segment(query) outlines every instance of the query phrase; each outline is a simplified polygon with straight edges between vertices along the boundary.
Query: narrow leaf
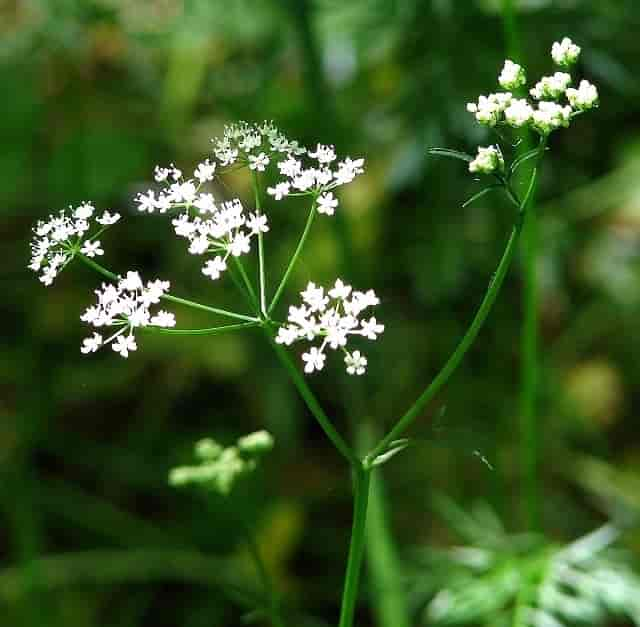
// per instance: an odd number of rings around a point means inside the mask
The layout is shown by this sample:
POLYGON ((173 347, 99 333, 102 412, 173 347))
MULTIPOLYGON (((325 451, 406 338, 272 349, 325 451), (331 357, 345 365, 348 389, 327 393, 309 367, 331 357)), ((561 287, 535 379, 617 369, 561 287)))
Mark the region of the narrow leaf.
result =
POLYGON ((473 161, 474 157, 466 153, 454 150, 443 148, 431 148, 427 150, 427 154, 452 158, 464 161, 469 162, 473 161))
POLYGON ((512 163, 509 169, 509 176, 512 176, 521 165, 527 161, 537 156, 540 151, 538 146, 525 152, 521 155, 516 158, 512 163))
POLYGON ((493 190, 502 187, 498 183, 487 187, 475 194, 473 196, 463 203, 462 207, 464 208, 493 190))

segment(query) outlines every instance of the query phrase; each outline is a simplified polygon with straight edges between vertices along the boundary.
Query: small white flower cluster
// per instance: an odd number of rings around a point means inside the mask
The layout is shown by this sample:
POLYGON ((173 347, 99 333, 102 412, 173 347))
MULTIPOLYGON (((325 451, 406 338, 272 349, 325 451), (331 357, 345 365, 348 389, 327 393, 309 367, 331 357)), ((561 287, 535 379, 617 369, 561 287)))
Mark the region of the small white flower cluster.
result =
POLYGON ((526 83, 526 75, 524 69, 519 65, 508 59, 507 59, 501 72, 498 78, 498 81, 501 87, 508 90, 512 90, 522 86, 526 83))
POLYGON ((96 209, 92 204, 85 202, 76 208, 70 207, 68 211, 60 211, 58 215, 52 216, 46 221, 39 221, 34 228, 34 237, 31 244, 31 260, 28 268, 36 272, 41 272, 39 279, 46 286, 51 285, 57 275, 74 256, 79 252, 87 257, 99 256, 104 254, 100 240, 94 239, 109 226, 116 223, 121 217, 118 213, 112 214, 105 210, 101 215, 94 217, 96 209), (99 226, 92 236, 86 237, 92 226, 91 222, 92 217, 99 226))
POLYGON ((552 46, 551 55, 553 60, 557 65, 567 67, 575 64, 581 52, 581 48, 572 42, 571 38, 564 37, 561 42, 554 42, 552 46))
POLYGON ((327 346, 334 350, 341 349, 345 354, 344 360, 348 374, 363 375, 366 369, 367 358, 358 351, 350 352, 345 348, 350 335, 361 336, 374 341, 384 330, 384 325, 378 323, 375 317, 360 319, 362 312, 369 307, 378 305, 380 301, 372 289, 365 292, 356 291, 338 279, 330 290, 326 290, 310 281, 301 295, 303 303, 300 307, 289 307, 288 324, 281 326, 276 337, 276 342, 288 346, 299 340, 313 341, 317 338, 323 338, 320 346, 312 346, 302 357, 305 373, 312 373, 323 369, 326 357, 324 352, 327 346))
POLYGON ((292 156, 278 163, 278 169, 286 179, 278 182, 274 187, 267 188, 267 193, 277 200, 284 198, 293 190, 298 194, 308 194, 316 197, 316 206, 318 213, 332 216, 338 204, 338 200, 331 191, 339 186, 352 182, 356 176, 363 173, 364 159, 360 158, 354 160, 348 157, 338 163, 336 168, 332 169, 331 164, 338 159, 333 146, 318 144, 315 151, 308 151, 307 156, 312 163, 308 165, 292 156))
POLYGON ((251 213, 247 219, 242 204, 238 199, 217 204, 212 202, 210 207, 200 209, 200 213, 207 217, 191 217, 187 211, 172 221, 176 235, 190 240, 189 253, 196 255, 202 255, 206 253, 218 253, 212 260, 208 260, 201 271, 212 280, 216 280, 227 267, 226 262, 229 255, 238 256, 250 252, 251 237, 269 231, 266 215, 251 213))
POLYGON ((298 155, 306 153, 306 149, 294 140, 290 140, 271 122, 264 122, 260 124, 253 124, 242 122, 225 126, 222 138, 212 139, 214 156, 222 167, 228 167, 237 164, 248 165, 250 169, 257 171, 264 171, 271 161, 274 155, 298 155))
POLYGON ((469 163, 469 171, 472 173, 479 173, 488 174, 493 172, 497 169, 501 171, 504 167, 504 159, 499 147, 494 145, 486 147, 478 147, 477 157, 469 163))
POLYGON ((537 100, 550 99, 554 100, 558 98, 564 93, 571 83, 572 79, 571 75, 565 72, 557 72, 550 76, 544 76, 530 91, 531 96, 537 100))
POLYGON ((162 296, 168 292, 170 286, 169 282, 159 280, 147 282, 146 287, 137 272, 129 271, 125 278, 121 278, 117 285, 103 283, 101 289, 96 290, 97 304, 89 307, 81 317, 81 320, 96 328, 109 327, 117 327, 117 331, 105 340, 100 333, 94 332, 92 336, 83 340, 82 353, 96 352, 101 346, 111 343, 112 349, 126 359, 130 352, 137 350, 137 344, 132 331, 136 328, 148 326, 165 327, 175 327, 175 319, 174 314, 161 310, 152 316, 150 312, 150 306, 159 303, 162 296))
POLYGON ((274 445, 274 439, 268 431, 261 430, 239 438, 235 446, 224 447, 216 441, 210 438, 203 439, 196 443, 195 454, 200 463, 192 466, 183 466, 172 469, 169 475, 169 483, 174 486, 181 486, 189 484, 203 485, 223 495, 228 495, 238 479, 254 470, 257 466, 257 462, 260 456, 271 451, 274 445))
MULTIPOLYGON (((510 91, 501 92, 480 96, 477 103, 467 103, 467 110, 472 113, 480 124, 494 127, 502 123, 515 128, 520 128, 528 125, 543 136, 561 127, 567 127, 572 117, 579 112, 596 107, 598 103, 598 93, 596 87, 585 80, 581 81, 579 90, 569 87, 572 81, 571 75, 565 72, 557 72, 552 75, 543 77, 529 92, 535 101, 530 102, 526 99, 515 98, 510 91), (556 101, 563 97, 567 98, 568 104, 562 104, 556 101)), ((516 89, 525 84, 526 78, 522 67, 507 59, 498 79, 499 84, 505 89, 516 89)), ((566 38, 560 43, 554 43, 552 49, 553 61, 566 68, 576 62, 581 49, 566 38)))
POLYGON ((181 171, 172 164, 168 167, 155 166, 154 177, 156 182, 165 184, 164 188, 158 192, 149 189, 146 193, 139 193, 134 200, 138 205, 138 210, 144 213, 153 213, 157 211, 163 213, 175 208, 188 208, 192 206, 201 209, 208 209, 213 203, 213 196, 208 193, 200 193, 201 185, 214 179, 216 164, 208 159, 198 164, 195 169, 192 178, 184 179, 181 171))

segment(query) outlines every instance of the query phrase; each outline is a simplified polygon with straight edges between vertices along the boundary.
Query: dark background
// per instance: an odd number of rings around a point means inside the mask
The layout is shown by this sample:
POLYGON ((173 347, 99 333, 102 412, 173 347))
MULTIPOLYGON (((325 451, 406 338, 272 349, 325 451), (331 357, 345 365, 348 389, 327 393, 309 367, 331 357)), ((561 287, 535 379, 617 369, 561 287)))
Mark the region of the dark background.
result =
MULTIPOLYGON (((108 349, 83 357, 78 348, 87 331, 79 319, 100 279, 76 262, 47 289, 26 269, 31 225, 55 211, 88 198, 127 217, 104 237, 105 265, 119 272, 132 268, 171 280, 178 293, 219 306, 233 304, 228 280, 212 286, 161 218, 137 216, 131 198, 149 186, 153 166, 173 161, 185 170, 206 157, 211 139, 230 121, 270 119, 304 144, 334 143, 340 155, 365 156, 367 173, 345 188, 336 220, 320 219, 283 306, 308 279, 327 284, 340 274, 360 288, 374 287, 383 302, 375 313, 387 330, 368 350, 370 369, 364 380, 353 382, 336 359, 310 381, 341 432, 362 443, 403 413, 451 352, 481 299, 513 219, 513 210, 496 194, 463 209, 461 203, 479 188, 459 162, 427 158, 427 146, 444 146, 471 151, 490 140, 465 109, 466 102, 492 90, 506 54, 503 18, 498 2, 482 0, 261 0, 257 1, 7 0, 0 5, 0 199, 2 246, 2 348, 0 360, 0 625, 32 627, 164 626, 206 627, 237 625, 245 609, 227 585, 257 585, 236 521, 241 516, 254 527, 276 586, 292 605, 316 617, 297 624, 333 624, 337 613, 351 516, 349 471, 310 417, 267 345, 256 333, 210 338, 140 337, 138 352, 125 361, 108 349), (278 444, 261 471, 226 501, 167 486, 170 467, 190 461, 192 442, 208 435, 230 444, 240 435, 262 427, 272 431, 278 444)), ((637 426, 640 386, 638 317, 640 300, 640 80, 638 76, 640 11, 636 0, 525 0, 516 4, 520 43, 531 78, 551 71, 550 45, 567 34, 583 47, 579 73, 599 86, 602 107, 552 136, 539 191, 542 367, 538 425, 545 534, 566 543, 640 503, 640 443, 637 426)), ((511 532, 524 528, 517 412, 521 318, 521 267, 516 262, 484 330, 455 377, 411 431, 415 443, 385 468, 386 507, 403 570, 418 546, 448 546, 456 539, 433 505, 433 494, 445 494, 465 509, 480 501, 489 504, 511 532)), ((305 220, 306 207, 293 201, 276 205, 266 244, 271 273, 281 272, 305 220)), ((375 589, 366 569, 359 625, 376 625, 375 589)), ((175 309, 181 326, 211 326, 206 317, 175 309)), ((243 198, 251 195, 246 177, 225 180, 243 198)), ((640 536, 631 530, 622 541, 637 558, 640 536)), ((427 581, 435 574, 407 568, 427 581)), ((419 625, 420 602, 411 608, 419 625)))

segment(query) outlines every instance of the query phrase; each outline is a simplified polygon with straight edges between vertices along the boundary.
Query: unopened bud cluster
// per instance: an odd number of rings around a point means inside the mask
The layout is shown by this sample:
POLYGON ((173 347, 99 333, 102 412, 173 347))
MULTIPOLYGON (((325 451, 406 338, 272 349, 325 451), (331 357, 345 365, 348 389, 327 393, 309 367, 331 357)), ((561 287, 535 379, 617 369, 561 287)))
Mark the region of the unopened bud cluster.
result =
POLYGON ((234 446, 224 447, 216 441, 209 438, 201 440, 195 445, 195 455, 199 462, 195 465, 177 467, 171 470, 169 477, 169 483, 174 486, 182 486, 190 484, 201 485, 222 495, 227 495, 239 479, 256 469, 259 458, 272 450, 274 443, 273 437, 266 431, 261 430, 239 438, 234 446))
MULTIPOLYGON (((517 97, 510 91, 492 93, 486 96, 480 96, 478 102, 467 104, 467 110, 472 113, 480 124, 492 127, 504 125, 516 128, 529 127, 544 137, 560 127, 568 127, 571 120, 577 113, 596 107, 598 103, 598 93, 596 87, 583 79, 578 89, 571 88, 572 78, 568 72, 556 72, 552 75, 543 77, 529 91, 533 101, 517 97)), ((516 90, 526 83, 525 71, 521 66, 507 59, 498 78, 499 85, 506 90, 516 90)), ((552 49, 552 58, 557 65, 568 68, 576 62, 581 50, 568 37, 559 42, 554 43, 552 49)))

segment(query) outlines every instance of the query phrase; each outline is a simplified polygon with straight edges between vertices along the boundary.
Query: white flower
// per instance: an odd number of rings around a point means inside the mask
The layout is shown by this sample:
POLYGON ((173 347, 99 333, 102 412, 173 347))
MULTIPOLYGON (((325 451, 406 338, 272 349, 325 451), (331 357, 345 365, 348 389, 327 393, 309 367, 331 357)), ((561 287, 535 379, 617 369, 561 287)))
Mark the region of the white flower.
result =
POLYGON ((146 194, 139 193, 134 200, 138 205, 138 210, 144 213, 144 212, 153 213, 156 208, 156 203, 155 192, 152 190, 148 190, 146 194))
POLYGON ((275 187, 267 187, 267 193, 273 196, 275 200, 280 200, 288 195, 290 188, 290 184, 285 182, 277 183, 275 187))
POLYGON ((120 354, 124 358, 128 358, 129 352, 137 351, 137 345, 135 339, 133 335, 126 336, 120 335, 113 341, 112 345, 112 349, 120 354))
POLYGON ((213 195, 210 193, 202 193, 194 200, 193 205, 202 213, 213 213, 216 209, 215 201, 213 195))
POLYGON ((243 232, 237 232, 233 237, 230 242, 228 247, 229 251, 232 255, 237 257, 250 251, 250 236, 249 236, 243 232))
POLYGON ((501 72, 498 78, 499 85, 505 89, 511 90, 516 89, 526 83, 526 78, 525 73, 522 67, 512 61, 507 59, 501 72))
POLYGON ((486 147, 478 147, 477 157, 469 163, 469 171, 473 173, 479 173, 488 174, 495 171, 496 169, 501 170, 504 166, 504 161, 501 153, 498 147, 494 146, 490 146, 486 147))
POLYGON ((317 159, 319 163, 327 164, 332 162, 336 159, 336 155, 335 150, 333 146, 328 146, 320 144, 317 144, 316 151, 308 153, 310 157, 317 159))
POLYGON ((83 344, 81 348, 81 353, 85 354, 97 351, 102 344, 102 337, 98 332, 94 332, 92 336, 84 339, 83 344))
POLYGON ((527 101, 526 99, 513 99, 509 105, 504 111, 505 120, 507 124, 515 128, 519 128, 530 122, 533 116, 533 109, 527 101))
POLYGON ((91 337, 84 340, 81 349, 83 353, 95 352, 100 346, 111 343, 114 350, 124 357, 138 348, 133 333, 134 329, 151 325, 163 327, 175 327, 175 318, 172 313, 162 310, 151 316, 150 306, 159 302, 162 296, 169 291, 169 282, 159 280, 147 282, 146 287, 137 272, 129 271, 125 278, 120 278, 117 285, 104 284, 95 292, 97 296, 97 304, 88 307, 80 319, 96 328, 105 327, 113 327, 118 330, 104 341, 101 334, 96 333, 91 337))
POLYGON ((597 88, 586 80, 582 80, 579 85, 579 89, 568 88, 566 91, 566 95, 569 102, 572 107, 578 110, 587 110, 597 106, 599 97, 597 88))
POLYGON ((556 99, 562 95, 571 83, 572 79, 570 74, 563 72, 557 72, 550 76, 545 76, 530 90, 530 94, 537 100, 548 99, 556 99))
POLYGON ((88 257, 93 257, 104 254, 100 241, 92 241, 92 237, 96 236, 120 218, 119 214, 112 215, 106 211, 100 217, 94 217, 96 209, 91 203, 85 202, 76 208, 71 207, 51 216, 45 221, 39 221, 34 228, 34 236, 31 243, 31 257, 28 267, 35 272, 41 272, 40 281, 46 286, 51 285, 61 270, 79 253, 88 257), (94 226, 93 236, 87 237, 94 226), (94 224, 93 219, 98 226, 94 224))
POLYGON ((311 347, 309 352, 303 353, 302 358, 305 363, 304 370, 307 373, 312 373, 315 371, 319 371, 323 369, 326 357, 323 353, 319 351, 317 347, 311 347))
POLYGON ((334 215, 335 209, 338 205, 338 200, 334 196, 332 192, 327 192, 319 196, 317 200, 317 209, 318 213, 325 214, 330 216, 334 215))
POLYGON ((221 256, 217 256, 212 260, 206 262, 202 270, 203 274, 210 277, 211 280, 216 280, 220 277, 222 272, 228 268, 225 261, 221 256))
POLYGON ((262 214, 256 214, 252 213, 247 221, 246 225, 250 230, 252 234, 265 233, 269 231, 269 228, 266 215, 262 214))
POLYGON ((121 216, 119 213, 112 214, 108 211, 105 210, 101 216, 96 218, 96 222, 105 226, 113 225, 120 220, 121 216))
POLYGON ((207 159, 198 165, 194 172, 194 176, 199 180, 201 184, 205 182, 213 180, 216 167, 216 162, 211 163, 209 159, 207 159))
POLYGON ((344 361, 345 361, 347 373, 351 375, 362 375, 365 373, 367 364, 367 358, 358 351, 357 350, 352 353, 346 353, 344 361))
POLYGON ((155 326, 168 328, 170 327, 174 327, 176 323, 175 316, 173 313, 162 310, 159 310, 157 314, 150 319, 150 323, 155 326))
POLYGON ((261 152, 256 156, 250 154, 248 158, 249 162, 249 168, 256 171, 263 172, 266 168, 270 161, 269 157, 263 152, 261 152))
POLYGON ((104 255, 104 251, 101 247, 101 242, 98 240, 92 241, 86 240, 80 250, 81 253, 87 257, 92 257, 104 255))
MULTIPOLYGON (((351 336, 358 336, 372 340, 377 339, 378 335, 384 331, 384 326, 373 317, 366 320, 359 320, 360 313, 367 308, 379 304, 379 300, 372 289, 365 292, 353 291, 350 286, 337 279, 332 289, 327 292, 321 287, 310 281, 301 295, 304 304, 299 307, 290 306, 286 324, 279 327, 275 342, 289 346, 298 341, 310 341, 322 340, 318 346, 313 346, 302 356, 305 363, 305 373, 320 370, 324 365, 326 348, 343 350, 348 354, 346 347, 351 336)), ((353 373, 362 374, 361 370, 366 364, 366 360, 356 351, 352 355, 356 357, 353 373)), ((352 362, 345 361, 348 369, 352 362)))
POLYGON ((571 105, 562 106, 554 102, 546 101, 541 101, 538 105, 538 109, 533 112, 533 126, 541 134, 546 135, 560 127, 568 127, 572 111, 571 105))
POLYGON ((478 103, 467 103, 467 111, 474 113, 476 120, 481 124, 490 126, 494 126, 500 121, 502 113, 509 105, 512 99, 511 92, 500 92, 485 96, 481 95, 478 100, 478 103))
POLYGON ((569 66, 574 64, 577 60, 580 54, 581 48, 573 43, 571 39, 567 37, 564 37, 561 42, 554 42, 552 46, 551 53, 553 60, 557 65, 564 66, 569 66))

